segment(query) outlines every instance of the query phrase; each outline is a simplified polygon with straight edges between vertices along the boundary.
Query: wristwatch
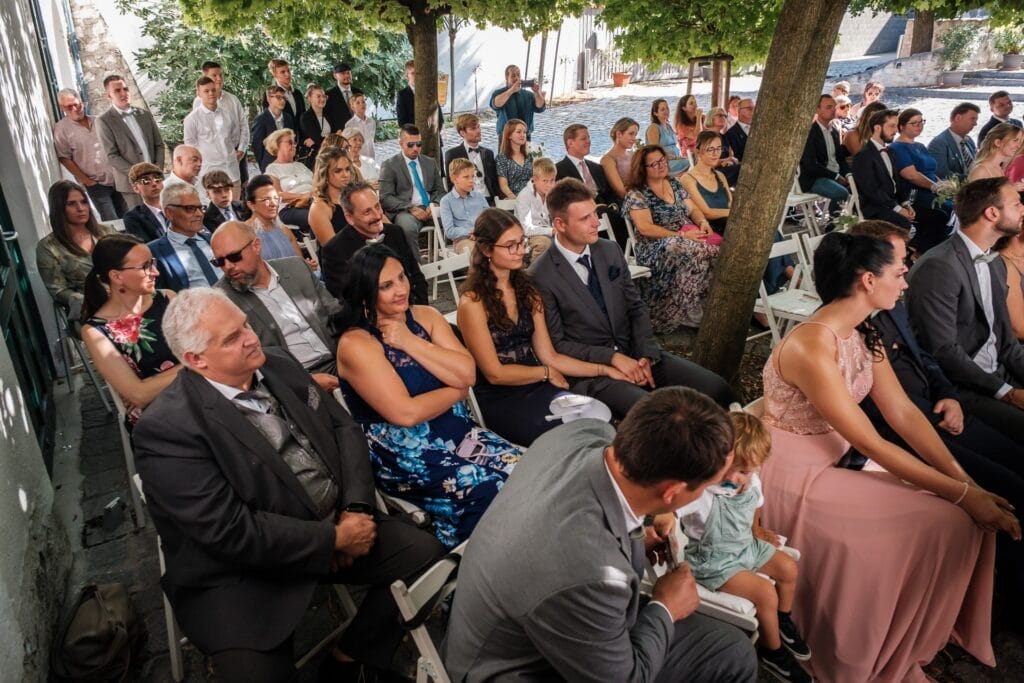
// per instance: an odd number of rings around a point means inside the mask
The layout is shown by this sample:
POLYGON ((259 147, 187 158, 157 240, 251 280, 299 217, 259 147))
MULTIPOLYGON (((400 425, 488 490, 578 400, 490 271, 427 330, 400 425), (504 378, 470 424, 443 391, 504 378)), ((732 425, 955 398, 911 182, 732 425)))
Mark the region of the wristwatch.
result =
POLYGON ((366 503, 351 503, 344 507, 344 511, 372 515, 374 510, 372 506, 366 503))

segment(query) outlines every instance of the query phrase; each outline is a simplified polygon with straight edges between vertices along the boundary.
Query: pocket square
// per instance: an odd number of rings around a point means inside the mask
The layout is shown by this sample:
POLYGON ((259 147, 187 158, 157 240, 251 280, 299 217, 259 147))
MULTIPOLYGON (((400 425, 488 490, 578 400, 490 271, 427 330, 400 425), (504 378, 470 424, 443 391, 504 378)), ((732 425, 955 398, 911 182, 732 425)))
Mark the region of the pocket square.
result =
POLYGON ((621 269, 617 266, 613 265, 609 266, 608 273, 608 277, 611 282, 618 279, 621 274, 621 269))

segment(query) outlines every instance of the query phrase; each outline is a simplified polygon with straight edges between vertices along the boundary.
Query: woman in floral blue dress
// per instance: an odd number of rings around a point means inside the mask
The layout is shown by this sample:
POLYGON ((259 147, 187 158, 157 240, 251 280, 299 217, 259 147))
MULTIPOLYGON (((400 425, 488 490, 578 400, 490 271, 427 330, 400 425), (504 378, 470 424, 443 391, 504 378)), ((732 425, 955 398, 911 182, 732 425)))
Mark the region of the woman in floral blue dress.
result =
POLYGON ((669 177, 668 157, 659 145, 647 145, 634 153, 627 194, 622 206, 622 213, 636 226, 636 256, 638 264, 652 268, 652 278, 639 281, 640 293, 648 305, 653 328, 658 333, 670 332, 681 326, 698 327, 702 317, 704 300, 708 291, 712 267, 719 250, 717 243, 719 238, 678 181, 669 177))
POLYGON ((143 410, 174 378, 181 367, 167 345, 161 329, 162 316, 175 293, 154 288, 158 271, 148 247, 132 235, 108 234, 97 241, 92 253, 93 266, 86 278, 82 316, 83 328, 82 337, 99 372, 124 402, 126 409, 125 424, 131 429, 143 410))
POLYGON ((347 404, 366 434, 378 487, 385 492, 421 506, 434 518, 436 536, 449 548, 467 539, 482 515, 504 483, 521 454, 512 444, 474 424, 463 401, 476 378, 475 360, 459 342, 441 313, 428 306, 409 306, 409 281, 397 254, 381 243, 361 248, 350 262, 350 275, 344 292, 347 320, 338 348, 338 370, 347 404))

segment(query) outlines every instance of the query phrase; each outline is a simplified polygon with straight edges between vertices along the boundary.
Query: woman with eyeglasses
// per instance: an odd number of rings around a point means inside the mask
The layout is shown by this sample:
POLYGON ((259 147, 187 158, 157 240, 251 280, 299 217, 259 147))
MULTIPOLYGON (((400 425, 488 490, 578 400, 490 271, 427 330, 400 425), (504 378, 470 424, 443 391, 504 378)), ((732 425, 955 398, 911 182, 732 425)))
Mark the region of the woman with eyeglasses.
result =
POLYGON ((245 199, 251 215, 245 222, 255 229, 261 240, 263 257, 267 260, 296 256, 304 258, 312 270, 316 270, 320 267, 311 253, 308 258, 304 255, 292 229, 283 223, 279 215, 280 199, 273 180, 269 175, 260 174, 250 179, 245 188, 245 199))
POLYGON ((722 137, 714 131, 702 131, 697 137, 695 145, 696 153, 695 165, 680 177, 680 182, 694 204, 708 221, 713 230, 719 234, 724 234, 730 210, 732 196, 725 176, 717 170, 723 147, 722 137))
POLYGON ((275 156, 275 161, 267 166, 265 174, 271 177, 275 188, 281 200, 279 211, 282 221, 289 225, 294 225, 304 230, 309 230, 308 216, 309 208, 312 198, 312 171, 304 164, 295 160, 297 150, 296 135, 291 129, 283 128, 267 136, 264 142, 265 149, 275 156))
POLYGON ((543 302, 524 269, 524 258, 527 240, 520 222, 507 212, 492 208, 486 210, 477 218, 474 228, 475 248, 472 252, 469 272, 458 307, 458 328, 479 369, 479 377, 475 392, 483 417, 489 428, 514 443, 529 446, 540 435, 562 422, 546 420, 553 399, 569 393, 566 377, 592 377, 609 376, 615 379, 625 379, 624 375, 610 365, 586 362, 558 353, 553 346, 545 320, 543 302))
POLYGON ((345 309, 341 315, 337 365, 348 407, 365 434, 378 487, 385 492, 423 507, 434 519, 436 536, 449 549, 466 540, 520 458, 520 450, 494 433, 475 424, 463 400, 476 379, 475 363, 443 316, 431 306, 410 305, 410 283, 398 254, 382 243, 362 247, 351 260, 344 290, 345 309))
POLYGON ((932 228, 933 238, 922 245, 923 234, 916 236, 912 246, 922 251, 945 238, 944 227, 952 213, 952 201, 938 209, 933 206, 935 195, 932 189, 939 179, 936 173, 937 163, 924 144, 915 141, 922 133, 925 123, 922 112, 909 107, 900 113, 897 120, 898 137, 887 146, 894 174, 899 177, 897 182, 903 182, 911 188, 912 206, 915 212, 919 232, 927 226, 932 228))
POLYGON ((851 115, 857 118, 863 118, 866 109, 870 104, 881 101, 881 98, 884 94, 884 84, 878 81, 868 81, 865 85, 861 102, 853 106, 851 110, 851 115))
POLYGON ((61 180, 53 184, 48 191, 49 220, 52 231, 38 242, 36 250, 37 267, 43 282, 53 299, 67 311, 69 321, 76 335, 81 312, 86 275, 92 267, 91 255, 97 240, 111 230, 97 221, 84 189, 73 181, 61 180))
POLYGON ((836 107, 835 112, 835 116, 832 121, 832 125, 836 127, 840 134, 841 143, 847 132, 856 126, 856 117, 852 116, 850 112, 852 108, 852 102, 848 96, 844 95, 839 95, 834 97, 836 107))
POLYGON ((669 177, 668 156, 659 145, 647 145, 634 154, 628 191, 621 211, 636 227, 636 262, 652 269, 652 277, 639 282, 640 292, 649 308, 652 325, 656 333, 668 333, 681 326, 698 327, 703 315, 703 303, 708 291, 712 266, 719 249, 720 236, 714 233, 708 221, 678 180, 669 177))
POLYGON ((506 199, 516 200, 519 192, 529 183, 532 177, 532 159, 529 154, 528 149, 527 127, 526 123, 518 119, 511 119, 505 125, 502 132, 499 152, 495 159, 498 176, 499 188, 506 199))
POLYGON ((93 265, 86 279, 82 317, 83 327, 82 338, 97 369, 106 381, 121 398, 126 408, 125 424, 130 430, 145 408, 175 377, 181 366, 168 347, 162 333, 161 322, 169 302, 175 295, 173 291, 156 289, 157 266, 148 247, 135 236, 109 233, 98 240, 92 253, 93 265))
POLYGON ((682 155, 677 142, 675 134, 669 121, 672 114, 666 99, 658 98, 652 104, 650 115, 650 124, 644 133, 647 146, 658 146, 666 157, 669 165, 669 174, 675 178, 689 167, 689 161, 682 155))
POLYGON ((729 119, 728 114, 724 108, 720 107, 712 107, 707 114, 704 123, 704 129, 717 132, 721 135, 725 134, 729 127, 729 119))

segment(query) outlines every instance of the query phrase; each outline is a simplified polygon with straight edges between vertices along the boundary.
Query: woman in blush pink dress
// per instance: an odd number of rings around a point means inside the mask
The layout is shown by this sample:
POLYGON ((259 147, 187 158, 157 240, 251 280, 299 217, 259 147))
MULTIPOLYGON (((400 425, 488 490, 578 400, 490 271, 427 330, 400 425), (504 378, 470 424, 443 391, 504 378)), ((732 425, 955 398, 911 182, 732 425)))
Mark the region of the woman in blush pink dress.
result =
POLYGON ((763 469, 765 525, 789 536, 791 545, 802 550, 794 618, 815 654, 812 665, 818 681, 849 683, 927 680, 921 668, 952 639, 988 666, 996 664, 989 637, 995 542, 993 531, 1002 530, 1019 539, 1021 527, 1004 500, 980 488, 966 474, 900 386, 874 331, 865 322, 874 309, 892 309, 906 286, 903 261, 890 241, 833 232, 825 237, 815 255, 813 275, 824 305, 775 349, 764 368, 764 422, 771 428, 774 456, 763 469), (868 395, 921 459, 881 438, 857 404, 868 395), (845 457, 852 446, 870 459, 862 472, 854 470, 856 458, 845 457))

